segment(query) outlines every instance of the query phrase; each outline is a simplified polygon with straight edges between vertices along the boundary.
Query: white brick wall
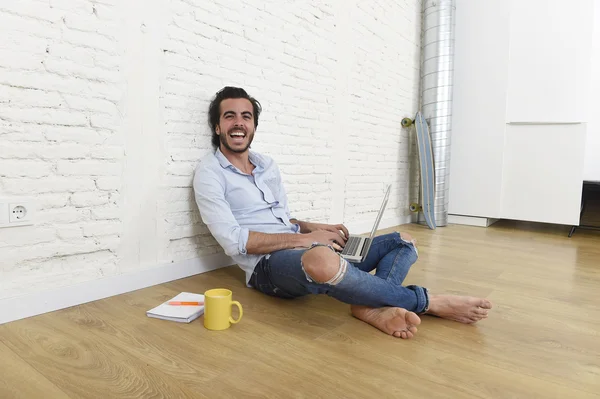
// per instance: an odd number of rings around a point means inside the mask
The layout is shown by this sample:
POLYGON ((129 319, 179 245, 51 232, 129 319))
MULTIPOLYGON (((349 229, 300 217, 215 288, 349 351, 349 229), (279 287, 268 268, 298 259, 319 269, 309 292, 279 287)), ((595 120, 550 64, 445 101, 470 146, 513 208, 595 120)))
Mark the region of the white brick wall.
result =
POLYGON ((192 173, 199 158, 212 149, 207 121, 207 106, 214 93, 226 85, 240 85, 260 101, 264 109, 252 148, 275 157, 282 169, 293 213, 299 219, 352 222, 370 220, 379 206, 385 181, 397 185, 385 216, 408 215, 410 143, 398 122, 416 111, 418 83, 419 0, 362 2, 341 0, 293 2, 235 1, 195 1, 145 2, 141 0, 92 0, 6 1, 0 2, 0 156, 0 196, 34 196, 40 210, 34 227, 0 229, 1 272, 0 299, 28 290, 54 287, 137 269, 222 252, 200 219, 191 192, 192 173), (153 104, 147 93, 158 93, 153 104), (145 241, 153 234, 152 246, 145 241))
POLYGON ((0 93, 0 197, 34 197, 38 209, 35 226, 0 229, 1 279, 0 298, 25 292, 93 279, 116 270, 120 225, 117 196, 121 180, 123 149, 105 144, 117 133, 121 116, 117 107, 122 92, 120 68, 121 55, 114 27, 117 21, 108 16, 114 6, 105 1, 28 1, 1 1, 0 6, 0 93))
POLYGON ((206 238, 210 235, 198 218, 193 219, 191 229, 181 229, 175 221, 196 208, 189 190, 191 182, 189 173, 202 154, 212 150, 206 112, 210 98, 225 85, 240 85, 261 102, 263 109, 253 148, 268 153, 278 161, 288 187, 292 209, 299 219, 326 219, 330 210, 331 194, 330 185, 334 143, 331 99, 335 88, 335 43, 333 38, 335 18, 320 1, 283 4, 279 7, 260 6, 257 11, 251 4, 241 4, 237 11, 199 1, 194 8, 182 2, 174 2, 174 14, 168 25, 166 51, 165 115, 168 154, 167 167, 170 188, 167 199, 178 202, 185 201, 189 204, 167 214, 171 231, 169 237, 175 258, 186 257, 189 253, 206 245, 217 246, 216 241, 199 239, 191 234, 206 238))
POLYGON ((385 215, 406 215, 410 201, 407 181, 411 151, 407 130, 399 129, 398 122, 404 117, 414 115, 412 111, 416 111, 418 90, 420 34, 420 3, 414 1, 395 7, 392 0, 375 5, 365 2, 358 2, 351 14, 353 27, 351 40, 354 44, 355 60, 351 70, 350 86, 352 94, 350 108, 353 122, 348 136, 349 166, 347 191, 354 194, 345 196, 345 218, 352 219, 374 218, 378 209, 386 182, 394 182, 394 188, 385 215))

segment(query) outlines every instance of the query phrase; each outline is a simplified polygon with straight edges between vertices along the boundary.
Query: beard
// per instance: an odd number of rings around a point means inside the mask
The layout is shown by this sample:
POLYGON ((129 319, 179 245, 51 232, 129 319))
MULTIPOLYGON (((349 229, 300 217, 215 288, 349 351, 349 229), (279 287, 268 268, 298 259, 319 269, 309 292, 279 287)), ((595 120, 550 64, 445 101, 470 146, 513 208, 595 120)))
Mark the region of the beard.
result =
POLYGON ((246 146, 242 148, 232 148, 227 141, 228 136, 229 138, 229 133, 236 131, 239 131, 239 129, 232 129, 226 134, 221 134, 219 135, 220 141, 221 144, 230 151, 236 153, 243 153, 247 151, 251 144, 253 140, 254 133, 252 131, 251 133, 245 132, 247 139, 248 137, 248 142, 246 146))

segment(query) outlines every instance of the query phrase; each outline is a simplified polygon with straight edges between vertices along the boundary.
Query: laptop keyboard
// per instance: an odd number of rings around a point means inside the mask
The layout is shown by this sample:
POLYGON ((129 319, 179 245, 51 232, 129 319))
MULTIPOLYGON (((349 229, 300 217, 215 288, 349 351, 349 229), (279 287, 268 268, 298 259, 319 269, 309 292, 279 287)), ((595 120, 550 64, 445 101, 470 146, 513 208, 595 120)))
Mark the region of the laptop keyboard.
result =
POLYGON ((351 236, 347 241, 345 246, 341 253, 343 255, 350 255, 354 254, 357 248, 361 241, 360 237, 351 236))

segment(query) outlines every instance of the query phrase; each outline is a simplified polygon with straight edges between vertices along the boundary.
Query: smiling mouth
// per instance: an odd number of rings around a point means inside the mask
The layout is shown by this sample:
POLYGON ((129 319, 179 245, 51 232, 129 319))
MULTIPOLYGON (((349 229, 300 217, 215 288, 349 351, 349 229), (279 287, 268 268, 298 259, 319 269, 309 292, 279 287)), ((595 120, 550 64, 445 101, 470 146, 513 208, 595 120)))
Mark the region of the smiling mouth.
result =
POLYGON ((233 132, 229 133, 229 135, 235 143, 236 142, 240 142, 244 140, 246 136, 247 135, 243 132, 242 132, 236 131, 238 132, 233 132))

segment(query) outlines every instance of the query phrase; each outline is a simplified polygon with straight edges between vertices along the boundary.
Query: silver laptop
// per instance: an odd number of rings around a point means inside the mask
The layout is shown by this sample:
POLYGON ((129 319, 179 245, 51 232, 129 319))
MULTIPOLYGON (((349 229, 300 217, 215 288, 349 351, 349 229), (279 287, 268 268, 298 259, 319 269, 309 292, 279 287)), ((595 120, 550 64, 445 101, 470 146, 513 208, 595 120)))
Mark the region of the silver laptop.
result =
POLYGON ((382 204, 372 229, 369 237, 366 237, 350 234, 345 246, 340 254, 342 257, 351 262, 361 263, 365 259, 369 251, 372 242, 386 207, 390 193, 391 185, 388 185, 382 204))

